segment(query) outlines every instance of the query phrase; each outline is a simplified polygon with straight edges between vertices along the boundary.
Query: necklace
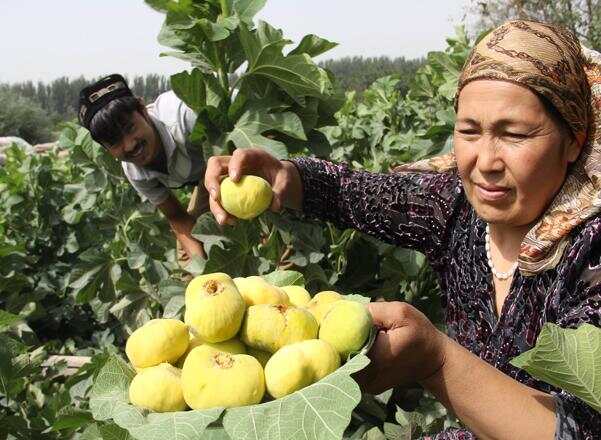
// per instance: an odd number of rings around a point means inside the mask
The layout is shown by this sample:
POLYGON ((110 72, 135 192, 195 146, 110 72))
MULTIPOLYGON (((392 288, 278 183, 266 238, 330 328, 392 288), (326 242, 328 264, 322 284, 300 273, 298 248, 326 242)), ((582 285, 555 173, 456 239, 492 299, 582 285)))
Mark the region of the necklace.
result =
POLYGON ((496 270, 493 263, 492 258, 490 247, 490 238, 489 225, 487 224, 486 226, 485 245, 486 252, 488 264, 493 274, 497 279, 501 280, 505 280, 512 276, 516 269, 518 265, 517 260, 508 271, 504 272, 500 272, 496 270))

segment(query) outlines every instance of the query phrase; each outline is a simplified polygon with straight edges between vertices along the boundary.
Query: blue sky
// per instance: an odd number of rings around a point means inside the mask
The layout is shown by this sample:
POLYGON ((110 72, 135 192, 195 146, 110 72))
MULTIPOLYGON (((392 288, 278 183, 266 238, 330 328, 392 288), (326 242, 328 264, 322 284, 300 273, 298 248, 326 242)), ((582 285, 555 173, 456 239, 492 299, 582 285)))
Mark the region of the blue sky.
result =
MULTIPOLYGON (((0 50, 3 56, 0 71, 0 82, 16 82, 28 80, 48 81, 63 75, 74 77, 82 74, 89 77, 115 72, 121 72, 129 75, 151 73, 172 74, 187 68, 187 64, 171 58, 158 58, 162 48, 155 41, 164 16, 147 7, 142 0, 0 0, 0 50)), ((371 0, 269 0, 259 17, 282 29, 289 38, 298 41, 307 33, 313 33, 340 43, 338 47, 327 54, 325 58, 336 58, 348 55, 376 56, 380 55, 416 57, 425 55, 428 51, 444 49, 445 37, 454 33, 454 26, 461 23, 468 0, 371 0)))

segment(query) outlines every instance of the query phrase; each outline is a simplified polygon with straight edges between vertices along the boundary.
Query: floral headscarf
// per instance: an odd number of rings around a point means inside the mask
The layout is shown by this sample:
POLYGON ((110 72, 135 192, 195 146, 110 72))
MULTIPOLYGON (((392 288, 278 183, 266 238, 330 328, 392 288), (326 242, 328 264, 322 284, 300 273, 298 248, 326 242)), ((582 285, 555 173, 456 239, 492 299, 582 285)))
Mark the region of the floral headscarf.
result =
MULTIPOLYGON (((506 23, 492 31, 474 47, 462 71, 455 100, 455 106, 460 92, 467 83, 479 79, 489 79, 507 81, 526 86, 535 92, 546 97, 556 107, 577 140, 583 147, 579 158, 570 168, 564 184, 535 226, 528 233, 521 244, 518 267, 523 275, 533 275, 555 267, 559 261, 568 242, 570 231, 598 213, 601 207, 601 54, 580 46, 578 40, 568 31, 558 26, 529 21, 517 20, 506 23)), ((394 171, 449 171, 457 168, 454 153, 396 167, 394 171)))

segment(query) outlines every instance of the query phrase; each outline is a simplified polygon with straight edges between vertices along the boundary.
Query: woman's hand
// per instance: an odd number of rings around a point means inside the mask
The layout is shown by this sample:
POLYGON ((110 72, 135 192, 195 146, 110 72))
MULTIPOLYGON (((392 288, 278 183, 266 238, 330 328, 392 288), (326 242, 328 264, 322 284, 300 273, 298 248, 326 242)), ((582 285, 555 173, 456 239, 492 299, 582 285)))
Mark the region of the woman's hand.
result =
POLYGON ((279 212, 284 207, 295 209, 300 209, 302 205, 302 182, 297 169, 292 163, 285 161, 280 161, 263 150, 259 149, 236 149, 232 156, 214 156, 209 159, 205 176, 205 186, 210 195, 209 203, 211 211, 220 225, 232 224, 235 218, 228 214, 220 204, 220 182, 224 176, 229 176, 233 181, 237 181, 244 175, 254 175, 262 177, 269 182, 273 191, 273 198, 270 209, 275 212, 279 212))
POLYGON ((363 390, 373 394, 378 394, 392 387, 406 385, 421 381, 435 374, 442 366, 445 360, 445 347, 447 336, 436 328, 422 313, 408 303, 398 302, 375 302, 368 305, 369 310, 372 315, 374 324, 378 329, 378 334, 375 342, 368 354, 372 363, 365 369, 357 373, 355 377, 363 390))

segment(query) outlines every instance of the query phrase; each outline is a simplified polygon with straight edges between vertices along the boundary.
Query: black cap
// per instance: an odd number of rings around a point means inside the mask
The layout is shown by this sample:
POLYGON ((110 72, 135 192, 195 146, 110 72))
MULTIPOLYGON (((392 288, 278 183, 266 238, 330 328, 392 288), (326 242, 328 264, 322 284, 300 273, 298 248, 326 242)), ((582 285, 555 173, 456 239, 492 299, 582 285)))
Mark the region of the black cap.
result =
POLYGON ((124 77, 119 74, 113 74, 99 80, 95 83, 86 87, 81 90, 79 100, 79 121, 82 126, 89 128, 89 124, 96 113, 113 100, 119 98, 133 95, 124 77))

